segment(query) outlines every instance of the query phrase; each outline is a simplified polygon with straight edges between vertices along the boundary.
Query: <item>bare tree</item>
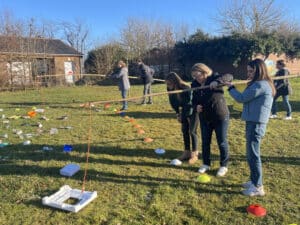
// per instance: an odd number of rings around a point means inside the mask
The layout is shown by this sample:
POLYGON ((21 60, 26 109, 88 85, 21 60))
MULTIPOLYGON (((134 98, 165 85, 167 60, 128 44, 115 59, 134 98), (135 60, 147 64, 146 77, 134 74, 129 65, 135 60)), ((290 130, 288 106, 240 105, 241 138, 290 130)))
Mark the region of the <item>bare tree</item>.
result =
POLYGON ((240 33, 254 33, 263 31, 266 32, 276 30, 281 24, 285 22, 284 13, 284 8, 276 6, 274 0, 228 0, 227 4, 218 9, 218 13, 215 19, 219 25, 221 33, 225 34, 240 33))
POLYGON ((76 19, 74 23, 68 22, 62 22, 61 25, 63 32, 64 39, 74 48, 78 51, 84 53, 85 53, 86 49, 85 47, 89 32, 89 30, 86 24, 80 20, 78 19, 76 19))
POLYGON ((18 20, 14 17, 13 13, 9 11, 1 11, 0 14, 0 35, 13 36, 22 36, 24 27, 24 23, 22 21, 18 20))
POLYGON ((129 18, 124 28, 121 29, 121 45, 128 51, 129 59, 134 58, 145 56, 146 53, 155 48, 161 49, 163 48, 167 48, 169 49, 173 47, 177 41, 181 39, 186 38, 188 34, 188 30, 187 26, 182 25, 175 28, 175 26, 169 24, 165 24, 160 21, 148 20, 142 20, 134 18, 129 18))

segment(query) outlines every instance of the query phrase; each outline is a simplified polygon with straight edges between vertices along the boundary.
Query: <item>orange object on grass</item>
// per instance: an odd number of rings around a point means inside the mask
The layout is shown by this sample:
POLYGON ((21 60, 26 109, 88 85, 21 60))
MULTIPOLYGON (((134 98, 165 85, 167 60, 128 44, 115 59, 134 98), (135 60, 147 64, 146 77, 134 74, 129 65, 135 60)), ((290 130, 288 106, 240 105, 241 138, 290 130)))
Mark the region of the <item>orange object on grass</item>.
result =
POLYGON ((153 141, 153 139, 148 137, 144 138, 144 142, 146 143, 149 143, 153 141))
POLYGON ((130 118, 129 121, 129 122, 134 123, 135 121, 135 119, 134 118, 130 118))
POLYGON ((32 118, 32 117, 36 116, 36 112, 34 111, 29 111, 27 114, 28 116, 32 118))
POLYGON ((104 105, 104 109, 107 109, 111 106, 109 105, 111 104, 107 103, 105 104, 104 105))
POLYGON ((138 124, 134 124, 133 126, 138 129, 139 128, 143 127, 142 126, 138 124))
POLYGON ((138 134, 145 134, 145 131, 141 129, 139 129, 137 130, 138 134))

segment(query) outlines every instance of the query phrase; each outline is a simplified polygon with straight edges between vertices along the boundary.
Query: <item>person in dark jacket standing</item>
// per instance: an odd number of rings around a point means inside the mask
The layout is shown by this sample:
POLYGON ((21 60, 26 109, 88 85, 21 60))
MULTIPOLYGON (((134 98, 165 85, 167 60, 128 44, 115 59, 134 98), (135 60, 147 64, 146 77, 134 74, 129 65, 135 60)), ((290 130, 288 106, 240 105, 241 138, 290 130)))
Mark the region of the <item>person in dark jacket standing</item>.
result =
MULTIPOLYGON (((121 91, 121 95, 124 100, 127 97, 128 91, 130 88, 130 84, 128 76, 128 69, 125 62, 121 60, 120 60, 117 65, 118 69, 118 72, 115 73, 110 76, 110 77, 114 78, 118 78, 119 80, 119 90, 121 91)), ((127 101, 123 101, 123 108, 122 106, 121 110, 127 110, 128 108, 128 103, 127 101)))
POLYGON ((213 73, 213 72, 207 65, 200 63, 196 63, 192 68, 191 73, 194 80, 192 83, 192 88, 209 85, 210 88, 199 89, 194 91, 192 100, 194 109, 195 111, 199 112, 200 123, 202 143, 202 153, 203 165, 199 168, 198 172, 203 173, 210 169, 211 160, 210 158, 212 133, 215 132, 220 153, 220 167, 217 172, 217 176, 224 176, 228 170, 227 166, 229 158, 229 149, 227 137, 227 133, 229 124, 229 111, 224 96, 223 88, 217 86, 220 84, 221 76, 213 73))
MULTIPOLYGON (((153 81, 153 76, 155 71, 147 65, 144 64, 140 58, 137 62, 139 71, 139 74, 142 80, 144 87, 143 95, 151 94, 151 85, 153 81)), ((147 103, 148 104, 153 104, 152 98, 150 95, 149 98, 148 102, 146 102, 146 97, 144 97, 142 103, 143 105, 147 103)))
MULTIPOLYGON (((292 118, 291 114, 292 112, 291 106, 289 102, 289 94, 291 94, 291 87, 289 83, 288 79, 283 79, 281 80, 275 80, 274 83, 275 87, 277 91, 273 101, 272 108, 271 113, 272 111, 272 116, 271 114, 270 119, 277 118, 277 105, 276 101, 281 95, 286 109, 286 115, 285 120, 291 120, 292 118)), ((284 60, 278 60, 276 64, 276 66, 278 70, 276 74, 275 73, 275 77, 282 76, 287 76, 289 75, 289 71, 286 67, 284 60)))
MULTIPOLYGON (((198 146, 196 129, 199 123, 198 113, 193 112, 192 101, 192 91, 184 91, 186 92, 179 93, 169 94, 169 100, 172 107, 175 111, 177 116, 177 120, 181 123, 181 128, 183 137, 184 145, 184 150, 181 156, 180 155, 177 159, 181 161, 188 161, 189 164, 194 164, 198 159, 198 153, 197 146, 198 146), (190 142, 192 142, 192 150, 190 147, 190 142)), ((167 87, 167 91, 182 90, 189 89, 191 85, 185 83, 176 73, 172 72, 167 75, 165 80, 167 87)))

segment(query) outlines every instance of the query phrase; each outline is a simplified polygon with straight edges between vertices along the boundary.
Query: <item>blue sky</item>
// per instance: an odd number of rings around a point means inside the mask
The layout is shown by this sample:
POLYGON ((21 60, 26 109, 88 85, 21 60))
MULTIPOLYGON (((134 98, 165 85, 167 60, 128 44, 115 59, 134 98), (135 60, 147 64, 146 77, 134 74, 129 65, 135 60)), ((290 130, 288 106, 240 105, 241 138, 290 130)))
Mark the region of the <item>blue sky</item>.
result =
MULTIPOLYGON (((87 0, 83 1, 59 0, 38 0, 0 0, 0 12, 7 11, 11 12, 15 19, 30 19, 28 18, 44 19, 54 21, 67 21, 71 22, 79 19, 85 22, 89 27, 92 38, 100 40, 118 35, 119 29, 123 27, 128 17, 136 18, 158 20, 177 25, 182 24, 186 24, 193 33, 198 27, 208 33, 216 33, 216 26, 212 18, 217 12, 217 8, 228 1, 224 0, 134 0, 87 0)), ((299 0, 275 0, 276 4, 286 9, 288 15, 300 21, 300 4, 299 0)))

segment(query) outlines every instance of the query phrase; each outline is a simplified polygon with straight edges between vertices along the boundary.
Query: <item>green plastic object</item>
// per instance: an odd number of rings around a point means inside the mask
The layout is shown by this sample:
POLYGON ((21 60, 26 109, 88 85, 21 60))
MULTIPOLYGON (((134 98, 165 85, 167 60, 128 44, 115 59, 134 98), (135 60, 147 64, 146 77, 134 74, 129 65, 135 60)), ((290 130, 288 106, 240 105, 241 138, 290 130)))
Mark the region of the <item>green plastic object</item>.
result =
POLYGON ((211 181, 211 177, 209 175, 205 174, 202 174, 197 177, 197 181, 201 183, 209 183, 211 181))

